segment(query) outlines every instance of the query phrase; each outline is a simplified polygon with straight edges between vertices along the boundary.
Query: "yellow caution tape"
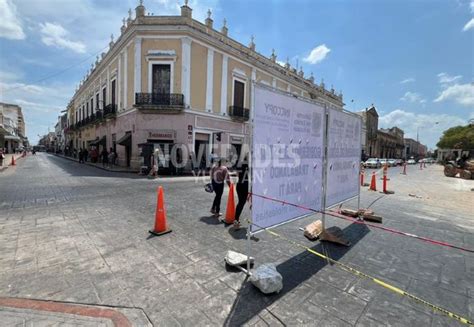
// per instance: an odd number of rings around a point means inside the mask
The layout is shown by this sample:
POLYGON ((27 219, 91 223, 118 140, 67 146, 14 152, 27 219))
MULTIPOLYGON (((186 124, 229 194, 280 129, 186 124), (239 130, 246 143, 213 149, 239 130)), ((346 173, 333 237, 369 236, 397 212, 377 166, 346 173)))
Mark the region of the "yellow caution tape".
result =
POLYGON ((335 260, 304 245, 300 244, 277 233, 268 229, 259 226, 251 223, 259 228, 263 229, 270 234, 276 237, 283 239, 296 246, 302 248, 311 253, 336 265, 340 266, 342 269, 361 277, 368 279, 385 288, 403 296, 405 296, 413 300, 423 304, 454 319, 455 319, 464 324, 470 325, 474 325, 473 322, 457 314, 451 312, 445 309, 435 305, 425 300, 407 292, 395 286, 393 286, 381 280, 364 273, 345 264, 335 260))

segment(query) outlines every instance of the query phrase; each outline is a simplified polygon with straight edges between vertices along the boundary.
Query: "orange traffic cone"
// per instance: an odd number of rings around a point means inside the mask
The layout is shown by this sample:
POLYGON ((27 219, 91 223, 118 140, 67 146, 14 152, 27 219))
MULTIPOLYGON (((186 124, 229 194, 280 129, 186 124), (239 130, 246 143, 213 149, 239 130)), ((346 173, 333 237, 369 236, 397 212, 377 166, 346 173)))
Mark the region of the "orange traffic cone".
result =
POLYGON ((15 159, 13 154, 12 156, 11 165, 12 166, 16 165, 15 159))
POLYGON ((166 221, 166 210, 164 204, 164 192, 162 187, 160 186, 158 190, 158 194, 157 205, 155 215, 155 224, 154 229, 149 231, 152 234, 158 236, 165 234, 166 234, 172 231, 173 230, 169 229, 166 221))
POLYGON ((232 224, 234 222, 235 218, 235 210, 234 191, 234 185, 232 182, 230 185, 226 211, 225 223, 230 224, 232 224))
POLYGON ((372 175, 371 182, 369 190, 376 191, 376 179, 375 172, 373 172, 372 175))

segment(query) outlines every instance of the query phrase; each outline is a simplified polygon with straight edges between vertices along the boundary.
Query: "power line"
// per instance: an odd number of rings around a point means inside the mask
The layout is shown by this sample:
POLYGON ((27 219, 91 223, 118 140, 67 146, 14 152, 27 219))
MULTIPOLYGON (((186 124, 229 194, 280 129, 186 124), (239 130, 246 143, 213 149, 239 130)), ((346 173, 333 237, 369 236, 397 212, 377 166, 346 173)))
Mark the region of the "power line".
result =
MULTIPOLYGON (((39 79, 32 82, 29 84, 36 84, 52 78, 62 74, 67 71, 80 65, 97 55, 109 47, 108 45, 97 52, 82 60, 74 64, 56 72, 39 79)), ((1 91, 3 94, 9 92, 19 89, 24 88, 30 86, 28 85, 21 85, 14 87, 10 88, 1 91)))

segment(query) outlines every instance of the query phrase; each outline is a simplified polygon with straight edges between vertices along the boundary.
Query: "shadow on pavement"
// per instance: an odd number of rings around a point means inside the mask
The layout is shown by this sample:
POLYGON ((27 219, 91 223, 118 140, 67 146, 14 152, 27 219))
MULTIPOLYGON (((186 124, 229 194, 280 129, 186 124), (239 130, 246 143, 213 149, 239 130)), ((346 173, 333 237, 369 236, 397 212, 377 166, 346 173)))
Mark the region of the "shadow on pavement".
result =
POLYGON ((213 215, 209 215, 211 216, 204 216, 200 217, 200 221, 205 223, 209 225, 222 225, 225 223, 221 221, 220 218, 213 215))
POLYGON ((105 170, 85 164, 82 164, 78 162, 50 154, 43 155, 42 154, 37 157, 39 158, 46 159, 52 164, 62 169, 63 171, 72 176, 79 176, 83 177, 87 176, 96 177, 109 177, 127 179, 144 179, 144 177, 140 176, 136 173, 120 172, 114 172, 105 170))
MULTIPOLYGON (((235 229, 234 227, 230 227, 228 230, 229 234, 235 239, 239 240, 246 239, 247 237, 247 228, 243 228, 235 229)), ((252 241, 258 242, 260 239, 252 235, 251 238, 252 241)))
MULTIPOLYGON (((328 262, 314 255, 303 255, 307 252, 303 252, 288 260, 277 265, 277 269, 283 277, 283 288, 278 294, 264 295, 246 279, 243 284, 233 304, 231 311, 224 324, 226 326, 240 326, 249 321, 263 310, 317 273, 328 264, 328 262), (301 261, 304 257, 304 262, 301 261)), ((315 251, 326 254, 336 261, 342 258, 352 248, 329 243, 319 243, 311 248, 315 251)), ((353 246, 361 240, 370 231, 368 227, 362 224, 356 224, 354 223, 343 229, 345 236, 350 241, 353 246)), ((278 242, 283 240, 274 240, 278 242)))

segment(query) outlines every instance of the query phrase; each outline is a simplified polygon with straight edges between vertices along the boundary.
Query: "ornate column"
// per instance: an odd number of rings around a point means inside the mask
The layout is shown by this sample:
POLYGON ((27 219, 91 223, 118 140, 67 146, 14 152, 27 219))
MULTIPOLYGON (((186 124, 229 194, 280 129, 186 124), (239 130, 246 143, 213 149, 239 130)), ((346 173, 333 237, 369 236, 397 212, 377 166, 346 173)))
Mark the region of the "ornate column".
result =
MULTIPOLYGON (((142 89, 141 82, 141 55, 142 39, 141 37, 137 37, 135 38, 134 51, 134 93, 133 98, 135 99, 135 95, 136 93, 140 93, 142 89)), ((134 103, 136 101, 134 100, 133 100, 134 103)))
POLYGON ((189 107, 191 103, 191 87, 190 83, 191 75, 191 39, 187 37, 181 38, 182 44, 182 57, 181 70, 182 68, 181 75, 181 89, 184 96, 184 100, 186 107, 189 107))
POLYGON ((227 95, 228 75, 228 55, 224 54, 223 55, 222 69, 221 90, 221 114, 226 116, 227 112, 227 95))
POLYGON ((213 66, 214 60, 214 50, 210 48, 208 48, 207 65, 207 69, 206 90, 206 110, 208 111, 212 111, 213 103, 213 77, 214 71, 213 73, 214 64, 213 66))

